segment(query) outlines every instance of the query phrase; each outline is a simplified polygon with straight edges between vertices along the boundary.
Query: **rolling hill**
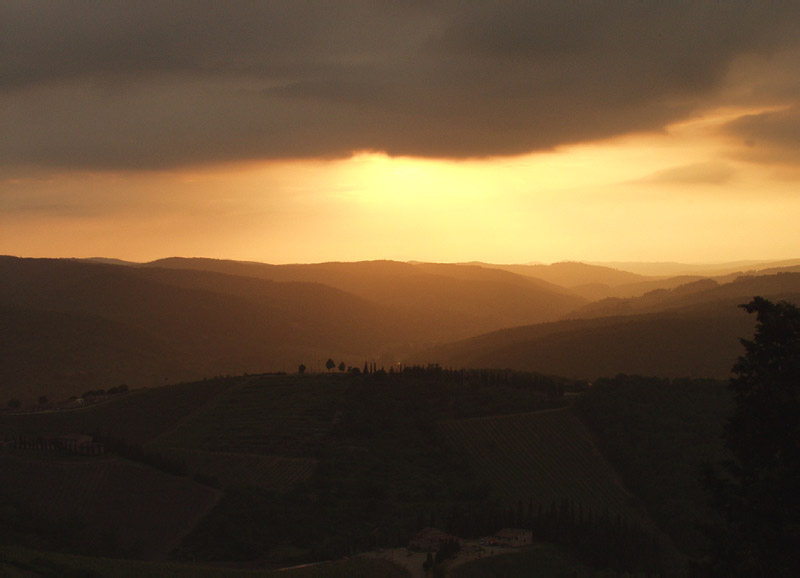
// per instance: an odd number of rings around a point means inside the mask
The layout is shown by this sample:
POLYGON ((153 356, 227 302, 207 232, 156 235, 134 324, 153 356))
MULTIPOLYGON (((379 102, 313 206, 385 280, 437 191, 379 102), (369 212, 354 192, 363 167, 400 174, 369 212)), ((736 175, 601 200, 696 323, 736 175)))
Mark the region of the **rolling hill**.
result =
POLYGON ((8 321, 0 330, 0 340, 7 345, 0 375, 0 399, 20 398, 27 403, 41 395, 53 397, 126 383, 138 387, 198 379, 206 376, 296 369, 300 362, 319 369, 328 357, 358 366, 367 358, 389 365, 409 351, 513 325, 557 319, 586 301, 560 288, 503 271, 453 265, 415 265, 393 262, 335 263, 301 266, 281 266, 223 261, 172 259, 142 266, 89 261, 0 257, 0 305, 8 321))
POLYGON ((447 421, 441 426, 449 442, 466 454, 474 468, 489 483, 501 501, 511 506, 520 502, 545 509, 564 500, 569 500, 599 514, 608 509, 612 515, 619 515, 643 525, 652 526, 646 512, 622 486, 612 468, 594 447, 590 433, 568 408, 536 412, 447 421))
POLYGON ((403 312, 406 318, 417 319, 417 329, 423 342, 441 341, 448 334, 473 335, 490 326, 496 328, 558 319, 563 314, 583 304, 586 300, 557 285, 494 268, 468 265, 371 261, 348 263, 328 263, 301 265, 275 265, 220 260, 172 258, 148 263, 148 267, 204 270, 281 282, 319 283, 403 312))
POLYGON ((592 304, 574 314, 576 318, 557 322, 506 329, 439 347, 411 356, 410 361, 426 363, 434 361, 456 367, 481 367, 508 368, 590 379, 622 373, 668 377, 702 377, 725 378, 729 376, 731 366, 741 352, 740 338, 752 335, 754 321, 737 306, 759 295, 772 299, 800 302, 800 274, 782 273, 776 275, 743 277, 734 282, 720 285, 713 282, 703 281, 671 291, 661 291, 652 295, 630 300, 614 300, 592 304))
POLYGON ((216 503, 222 493, 187 479, 169 475, 136 463, 110 457, 97 457, 93 459, 78 459, 40 455, 33 450, 12 455, 0 455, 0 491, 6 510, 2 514, 8 517, 10 508, 24 519, 21 525, 46 524, 54 535, 52 539, 72 544, 80 551, 149 559, 162 558, 179 544, 181 540, 216 503))

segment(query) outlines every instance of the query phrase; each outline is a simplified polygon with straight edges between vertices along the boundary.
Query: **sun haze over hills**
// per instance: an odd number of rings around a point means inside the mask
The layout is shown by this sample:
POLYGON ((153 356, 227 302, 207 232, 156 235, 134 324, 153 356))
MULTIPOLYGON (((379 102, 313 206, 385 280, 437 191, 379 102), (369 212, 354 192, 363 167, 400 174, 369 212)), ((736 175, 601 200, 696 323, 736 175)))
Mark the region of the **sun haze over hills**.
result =
POLYGON ((579 263, 520 266, 379 261, 281 265, 226 260, 169 258, 149 263, 134 263, 108 259, 27 259, 0 256, 0 304, 4 321, 0 330, 0 396, 30 400, 42 394, 65 397, 115 382, 148 387, 214 375, 296 370, 300 364, 319 372, 329 356, 356 368, 368 361, 386 368, 409 363, 441 363, 458 367, 491 367, 538 371, 582 378, 628 373, 668 376, 725 377, 739 350, 739 338, 752 330, 752 321, 736 307, 756 295, 800 302, 800 267, 774 267, 775 263, 751 264, 751 273, 704 277, 649 277, 606 267, 579 263))
POLYGON ((95 4, 4 2, 0 8, 4 45, 0 89, 0 253, 31 257, 88 257, 100 254, 139 262, 179 255, 284 263, 389 259, 401 261, 522 263, 572 260, 705 263, 794 258, 800 245, 797 140, 799 118, 797 78, 800 46, 796 3, 538 3, 377 4, 360 0, 346 3, 105 3, 95 4))
MULTIPOLYGON (((700 485, 700 466, 725 459, 724 423, 734 409, 785 416, 795 434, 799 404, 766 395, 766 413, 736 402, 725 386, 732 373, 763 364, 747 340, 769 339, 763 320, 794 332, 800 302, 800 2, 0 1, 0 574, 147 576, 690 575, 689 563, 720 562, 707 553, 699 528, 716 522, 700 485)), ((758 519, 743 509, 719 551, 746 557, 758 552, 775 567, 800 548, 796 535, 778 536, 774 520, 800 525, 795 487, 766 501, 730 491, 717 479, 722 501, 770 506, 762 531, 739 531, 758 519)), ((754 433, 784 426, 780 419, 739 431, 751 455, 797 456, 754 433)), ((798 382, 791 363, 780 363, 779 380, 740 375, 736 388, 798 382)), ((800 471, 800 464, 744 478, 762 480, 800 471)))

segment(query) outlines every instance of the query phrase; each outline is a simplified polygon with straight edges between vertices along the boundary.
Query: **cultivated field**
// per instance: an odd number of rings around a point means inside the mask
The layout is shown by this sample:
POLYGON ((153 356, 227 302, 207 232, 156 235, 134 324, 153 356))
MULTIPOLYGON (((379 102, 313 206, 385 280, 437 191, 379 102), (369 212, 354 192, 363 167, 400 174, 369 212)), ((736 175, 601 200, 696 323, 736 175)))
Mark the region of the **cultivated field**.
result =
POLYGON ((263 569, 253 570, 206 566, 90 557, 48 552, 42 552, 14 546, 0 546, 0 576, 18 577, 37 576, 101 576, 109 578, 139 578, 143 576, 150 578, 357 578, 402 578, 408 575, 403 569, 386 560, 361 558, 330 562, 289 569, 268 571, 263 569))
POLYGON ((76 432, 97 433, 124 440, 132 444, 143 444, 168 431, 183 419, 197 411, 226 390, 237 386, 250 378, 213 379, 156 388, 141 389, 108 397, 108 400, 85 408, 74 408, 68 410, 0 415, 0 435, 27 435, 35 437, 44 433, 66 434, 76 432))
POLYGON ((322 376, 265 376, 250 379, 245 385, 228 390, 215 404, 184 423, 173 432, 159 439, 155 447, 182 448, 204 451, 291 457, 313 457, 317 448, 327 438, 335 414, 337 401, 346 385, 345 380, 332 380, 322 376))
POLYGON ((255 487, 279 492, 288 491, 296 483, 307 480, 313 472, 318 460, 310 458, 291 458, 276 456, 205 451, 176 448, 158 447, 158 453, 172 459, 180 460, 188 466, 188 475, 193 476, 197 474, 216 479, 222 487, 255 487))
POLYGON ((591 435, 570 409, 556 410, 442 422, 442 430, 450 443, 464 452, 475 469, 496 493, 497 497, 511 506, 521 501, 524 505, 531 501, 535 507, 540 505, 545 509, 566 499, 591 510, 598 516, 607 510, 611 514, 617 514, 639 523, 649 523, 646 513, 622 487, 614 471, 593 445, 591 435))
POLYGON ((7 518, 4 523, 17 527, 46 526, 53 539, 92 547, 94 552, 108 552, 146 558, 159 558, 171 551, 180 541, 217 502, 222 493, 185 478, 169 475, 140 464, 110 457, 61 457, 32 450, 15 450, 0 455, 0 495, 5 506, 2 515, 7 518))

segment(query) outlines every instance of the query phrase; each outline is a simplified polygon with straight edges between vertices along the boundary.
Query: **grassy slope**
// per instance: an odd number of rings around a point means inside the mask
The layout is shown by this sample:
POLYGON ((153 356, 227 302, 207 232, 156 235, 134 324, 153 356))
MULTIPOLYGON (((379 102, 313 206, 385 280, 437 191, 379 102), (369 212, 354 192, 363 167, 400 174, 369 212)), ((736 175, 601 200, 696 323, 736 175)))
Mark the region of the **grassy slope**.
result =
MULTIPOLYGON (((250 541, 236 546, 243 559, 270 559, 269 546, 314 548, 319 556, 382 542, 405 543, 420 517, 444 515, 452 508, 466 512, 485 503, 479 478, 487 479, 495 494, 517 500, 540 499, 546 507, 551 499, 567 497, 591 507, 616 509, 629 517, 641 517, 641 511, 615 481, 614 474, 591 445, 591 437, 569 410, 511 415, 497 415, 535 409, 543 400, 541 392, 502 382, 447 381, 428 377, 353 377, 346 375, 316 376, 253 376, 131 393, 105 405, 73 413, 2 417, 0 423, 41 427, 50 419, 71 431, 80 431, 78 424, 104 424, 113 432, 127 431, 151 449, 167 449, 219 460, 237 460, 242 470, 264 468, 259 475, 269 477, 286 464, 280 460, 320 460, 318 469, 290 493, 226 491, 226 496, 182 546, 188 559, 203 552, 216 559, 227 554, 224 548, 211 553, 214 546, 247 536, 250 541), (461 447, 484 474, 475 478, 454 445, 461 447)), ((262 488, 283 490, 290 482, 283 486, 264 484, 262 488)), ((234 471, 225 486, 237 484, 234 471)))
POLYGON ((508 329, 433 349, 415 357, 424 362, 435 359, 456 367, 503 367, 590 379, 621 373, 675 377, 687 376, 724 377, 741 349, 738 337, 752 332, 753 320, 732 304, 725 312, 704 309, 692 312, 654 314, 569 321, 508 329))
POLYGON ((442 427, 449 442, 467 455, 470 463, 481 478, 488 482, 501 500, 510 505, 532 501, 534 506, 540 505, 545 509, 552 503, 558 504, 562 499, 568 499, 599 514, 608 509, 612 515, 619 514, 639 524, 649 523, 646 513, 620 484, 614 471, 595 448, 590 433, 568 408, 557 410, 451 421, 444 423, 442 427))
POLYGON ((303 568, 271 571, 228 568, 185 564, 149 562, 81 556, 37 551, 18 547, 0 546, 0 575, 13 578, 35 576, 86 576, 114 578, 138 578, 145 576, 152 578, 248 578, 256 577, 311 578, 396 578, 407 576, 406 572, 385 560, 358 558, 321 564, 303 568))
POLYGON ((240 388, 231 389, 214 407, 200 413, 170 435, 162 437, 154 446, 201 450, 205 452, 245 452, 269 457, 316 458, 319 466, 306 482, 283 496, 243 489, 229 492, 219 506, 185 543, 185 549, 213 559, 269 557, 276 542, 285 541, 307 549, 307 555, 326 557, 381 543, 403 544, 434 515, 443 514, 453 507, 466 511, 487 498, 461 458, 445 446, 435 425, 443 417, 495 413, 542 406, 544 393, 521 386, 473 384, 421 377, 373 376, 355 377, 335 374, 257 378, 240 388), (218 544, 231 544, 227 552, 218 548, 218 544))
POLYGON ((33 523, 46 525, 54 540, 61 543, 73 544, 81 550, 147 558, 159 558, 171 551, 194 526, 217 502, 221 493, 183 478, 169 475, 139 464, 109 457, 80 458, 62 457, 35 450, 18 450, 0 456, 0 492, 7 509, 3 513, 9 526, 25 527, 33 523))
POLYGON ((235 387, 248 378, 222 378, 155 388, 143 389, 113 396, 106 402, 81 409, 65 411, 0 415, 0 435, 39 435, 45 433, 65 434, 78 432, 106 434, 136 444, 144 444, 167 432, 181 420, 191 415, 229 388, 235 387))
POLYGON ((273 376, 262 378, 253 378, 239 387, 232 388, 213 405, 180 426, 173 432, 159 439, 156 445, 218 452, 245 453, 294 457, 313 457, 316 449, 328 434, 335 413, 338 400, 347 384, 345 379, 330 379, 324 376, 310 376, 302 378, 295 376, 273 376))
POLYGON ((642 499, 657 522, 670 534, 677 545, 690 554, 696 553, 703 539, 696 525, 712 516, 707 504, 708 497, 700 483, 703 464, 717 462, 725 456, 721 438, 723 423, 733 410, 732 400, 724 382, 693 380, 666 380, 621 376, 614 379, 601 381, 580 397, 578 404, 579 412, 600 441, 601 449, 623 478, 627 486, 642 499))

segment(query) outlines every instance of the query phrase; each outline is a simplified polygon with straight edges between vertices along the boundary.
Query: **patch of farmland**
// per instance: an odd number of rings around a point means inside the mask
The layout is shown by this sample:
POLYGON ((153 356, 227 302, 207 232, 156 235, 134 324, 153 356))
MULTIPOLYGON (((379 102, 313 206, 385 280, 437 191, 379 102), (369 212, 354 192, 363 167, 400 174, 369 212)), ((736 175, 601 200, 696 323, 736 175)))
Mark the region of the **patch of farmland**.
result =
POLYGON ((639 523, 650 524, 646 512, 621 485, 615 472, 593 445, 591 434, 571 411, 566 409, 442 422, 442 430, 450 443, 464 452, 477 474, 487 482, 499 498, 509 505, 532 502, 535 507, 539 505, 546 509, 552 503, 558 504, 566 499, 600 514, 607 510, 612 514, 619 514, 639 523))
POLYGON ((241 454, 158 447, 158 453, 183 461, 187 465, 190 476, 198 474, 215 478, 224 487, 258 487, 266 490, 285 491, 291 488, 296 483, 307 480, 313 472, 318 460, 310 458, 293 458, 252 454, 241 454))
POLYGON ((134 560, 91 557, 51 552, 43 552, 15 546, 0 545, 0 576, 101 576, 109 578, 198 578, 400 578, 409 576, 401 567, 387 560, 360 557, 278 570, 246 569, 134 560))
POLYGON ((4 415, 0 417, 0 434, 38 436, 45 433, 61 434, 75 432, 97 433, 124 440, 132 444, 144 444, 167 431, 180 421, 203 407, 222 392, 238 385, 244 378, 230 379, 211 379, 203 381, 136 390, 111 397, 108 401, 84 408, 59 411, 4 415))
POLYGON ((329 379, 324 376, 308 376, 299 379, 295 376, 265 376, 253 379, 243 386, 229 390, 212 406, 194 416, 172 432, 158 440, 158 446, 175 447, 212 452, 256 454, 272 456, 297 457, 313 456, 328 437, 338 401, 346 385, 345 380, 329 379))
POLYGON ((95 551, 114 552, 129 556, 156 558, 166 555, 218 501, 221 492, 180 477, 172 476, 134 462, 107 457, 99 458, 74 458, 32 453, 10 452, 0 456, 0 496, 8 509, 5 514, 48 525, 57 533, 56 539, 95 551))

